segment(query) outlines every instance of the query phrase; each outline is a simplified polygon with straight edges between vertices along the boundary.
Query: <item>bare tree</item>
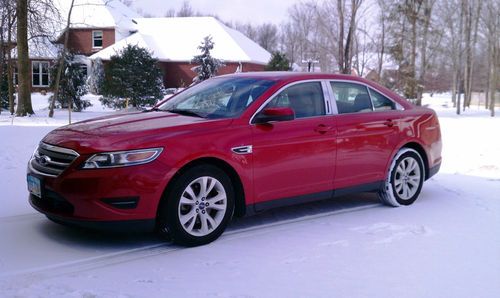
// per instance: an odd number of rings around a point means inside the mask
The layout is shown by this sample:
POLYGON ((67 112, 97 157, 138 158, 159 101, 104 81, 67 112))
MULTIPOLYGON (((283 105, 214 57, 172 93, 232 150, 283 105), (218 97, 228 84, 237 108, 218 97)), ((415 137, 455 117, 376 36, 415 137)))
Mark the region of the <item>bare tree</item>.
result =
POLYGON ((423 12, 421 20, 422 22, 421 45, 420 52, 420 69, 417 81, 418 81, 417 92, 417 105, 422 105, 422 95, 424 90, 426 73, 429 66, 427 58, 428 50, 428 44, 431 22, 431 18, 435 1, 436 0, 423 0, 423 12))
POLYGON ((64 66, 67 49, 68 48, 69 34, 71 22, 71 16, 74 5, 74 0, 71 0, 71 2, 68 13, 66 23, 64 34, 64 40, 63 47, 58 64, 54 87, 54 92, 49 108, 49 117, 53 117, 54 113, 55 104, 57 101, 59 93, 59 88, 62 70, 64 66))
POLYGON ((177 12, 176 16, 179 17, 191 17, 196 15, 196 13, 190 4, 189 1, 184 1, 181 7, 177 12))
POLYGON ((34 114, 31 102, 30 83, 31 82, 30 78, 28 40, 28 0, 17 0, 17 5, 16 9, 17 17, 17 48, 18 70, 19 75, 18 92, 18 103, 16 111, 16 116, 25 116, 34 114))
POLYGON ((491 117, 495 116, 496 98, 496 94, 497 92, 500 68, 500 18, 498 17, 500 14, 500 3, 493 1, 487 1, 486 8, 482 20, 482 25, 483 25, 488 45, 488 58, 489 86, 489 107, 491 117))
POLYGON ((277 50, 278 46, 279 36, 278 31, 278 27, 274 24, 269 23, 265 23, 257 27, 257 40, 256 40, 259 44, 259 45, 270 52, 273 52, 277 50))
POLYGON ((14 82, 13 69, 14 65, 12 57, 13 36, 11 35, 15 34, 14 30, 16 22, 16 5, 15 1, 11 0, 0 0, 1 5, 2 27, 1 26, 2 34, 2 42, 6 41, 5 42, 5 46, 2 47, 5 52, 4 59, 6 62, 6 66, 8 90, 9 111, 12 116, 14 113, 14 91, 15 93, 14 82))
POLYGON ((468 0, 463 2, 462 8, 464 9, 464 16, 465 52, 466 60, 464 66, 464 97, 463 108, 469 107, 470 105, 472 95, 473 69, 473 61, 474 51, 477 41, 479 18, 481 11, 483 1, 479 0, 468 0))

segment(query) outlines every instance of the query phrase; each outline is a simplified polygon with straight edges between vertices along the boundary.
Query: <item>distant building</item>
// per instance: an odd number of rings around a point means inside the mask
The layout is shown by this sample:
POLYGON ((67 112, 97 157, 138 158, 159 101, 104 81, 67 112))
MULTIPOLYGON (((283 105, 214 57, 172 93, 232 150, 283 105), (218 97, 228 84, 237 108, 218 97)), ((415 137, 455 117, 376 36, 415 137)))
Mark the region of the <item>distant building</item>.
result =
MULTIPOLYGON (((235 72, 239 67, 241 71, 262 71, 272 56, 267 51, 241 33, 228 27, 213 17, 163 18, 142 18, 137 14, 118 0, 76 0, 72 12, 69 31, 68 48, 77 55, 79 63, 89 72, 93 60, 100 58, 105 62, 129 44, 141 46, 149 50, 155 58, 159 60, 159 65, 163 72, 163 79, 165 87, 178 87, 190 85, 195 75, 190 69, 196 65, 189 64, 192 57, 200 53, 198 47, 205 36, 211 35, 215 45, 212 55, 216 58, 223 60, 226 66, 219 70, 219 74, 225 74, 235 72)), ((66 20, 61 20, 59 28, 54 28, 57 36, 54 41, 43 38, 36 39, 29 42, 32 84, 32 91, 38 91, 48 89, 50 81, 50 67, 56 58, 60 48, 64 41, 66 20)), ((68 15, 70 1, 61 1, 60 13, 63 17, 68 15)), ((18 57, 14 47, 12 58, 18 57)))

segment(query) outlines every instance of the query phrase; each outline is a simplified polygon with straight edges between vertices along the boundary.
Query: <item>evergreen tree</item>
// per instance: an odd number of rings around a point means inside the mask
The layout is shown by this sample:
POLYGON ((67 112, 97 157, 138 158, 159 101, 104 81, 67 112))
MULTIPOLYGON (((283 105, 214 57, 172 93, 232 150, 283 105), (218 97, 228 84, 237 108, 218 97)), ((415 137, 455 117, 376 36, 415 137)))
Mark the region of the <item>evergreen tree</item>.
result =
POLYGON ((116 55, 112 56, 105 68, 104 82, 101 89, 103 97, 99 98, 103 104, 109 107, 116 108, 123 108, 129 105, 137 108, 154 105, 157 101, 163 97, 164 90, 161 71, 157 65, 157 60, 153 58, 147 50, 136 45, 128 45, 125 49, 116 55))
POLYGON ((6 64, 0 66, 1 67, 3 67, 3 71, 0 71, 1 76, 0 81, 0 110, 7 109, 9 108, 8 89, 8 88, 7 68, 6 64))
POLYGON ((287 58, 285 54, 278 51, 274 52, 273 52, 272 56, 268 64, 266 65, 265 70, 270 71, 288 71, 291 69, 290 66, 290 62, 287 58))
POLYGON ((102 60, 98 57, 94 62, 93 60, 91 71, 87 81, 87 84, 90 92, 94 94, 100 94, 102 90, 102 86, 104 81, 104 69, 102 60))
POLYGON ((206 36, 198 48, 203 54, 195 56, 191 61, 192 64, 198 64, 194 67, 192 69, 197 75, 193 80, 195 83, 203 81, 216 75, 219 68, 225 66, 222 61, 211 56, 210 52, 214 47, 214 43, 211 36, 206 36))
MULTIPOLYGON (((66 53, 64 59, 58 59, 58 61, 52 68, 52 78, 56 75, 57 70, 59 66, 59 61, 64 61, 59 84, 59 95, 56 103, 59 107, 66 108, 71 104, 74 111, 79 112, 85 109, 91 105, 90 101, 82 99, 82 96, 86 94, 87 90, 85 74, 81 64, 76 62, 74 59, 74 55, 70 53, 66 53)), ((55 88, 55 80, 51 82, 51 88, 55 88)))

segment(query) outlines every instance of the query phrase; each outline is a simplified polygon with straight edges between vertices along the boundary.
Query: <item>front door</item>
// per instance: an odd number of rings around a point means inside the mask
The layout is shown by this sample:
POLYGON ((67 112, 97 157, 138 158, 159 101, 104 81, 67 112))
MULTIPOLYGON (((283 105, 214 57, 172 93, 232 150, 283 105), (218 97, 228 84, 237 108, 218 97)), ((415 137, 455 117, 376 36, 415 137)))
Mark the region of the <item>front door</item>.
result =
POLYGON ((316 81, 296 84, 287 87, 267 103, 265 107, 290 107, 295 111, 295 120, 252 125, 253 140, 254 181, 255 204, 283 198, 298 198, 307 194, 320 193, 324 194, 332 190, 334 173, 335 150, 336 144, 335 139, 334 116, 325 114, 325 102, 321 82, 316 81))

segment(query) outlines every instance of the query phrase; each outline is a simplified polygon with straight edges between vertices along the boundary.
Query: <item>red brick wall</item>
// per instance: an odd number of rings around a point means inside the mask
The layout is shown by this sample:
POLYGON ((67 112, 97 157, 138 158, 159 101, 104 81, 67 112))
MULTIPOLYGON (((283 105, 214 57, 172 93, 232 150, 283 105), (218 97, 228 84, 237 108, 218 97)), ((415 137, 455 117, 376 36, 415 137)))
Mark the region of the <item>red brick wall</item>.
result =
MULTIPOLYGON (((179 87, 184 87, 189 86, 192 82, 193 78, 195 77, 195 73, 191 69, 196 65, 185 62, 160 62, 159 65, 164 75, 164 85, 166 88, 179 87)), ((218 75, 234 73, 239 65, 238 63, 226 63, 226 66, 218 70, 218 75)), ((251 63, 242 63, 243 68, 242 72, 259 71, 264 71, 264 65, 255 64, 251 63)))
POLYGON ((103 49, 115 43, 115 31, 113 28, 101 29, 94 29, 71 29, 69 35, 68 46, 70 50, 77 53, 87 55, 91 55, 98 51, 103 49), (103 31, 103 48, 92 48, 92 31, 97 30, 103 31))

